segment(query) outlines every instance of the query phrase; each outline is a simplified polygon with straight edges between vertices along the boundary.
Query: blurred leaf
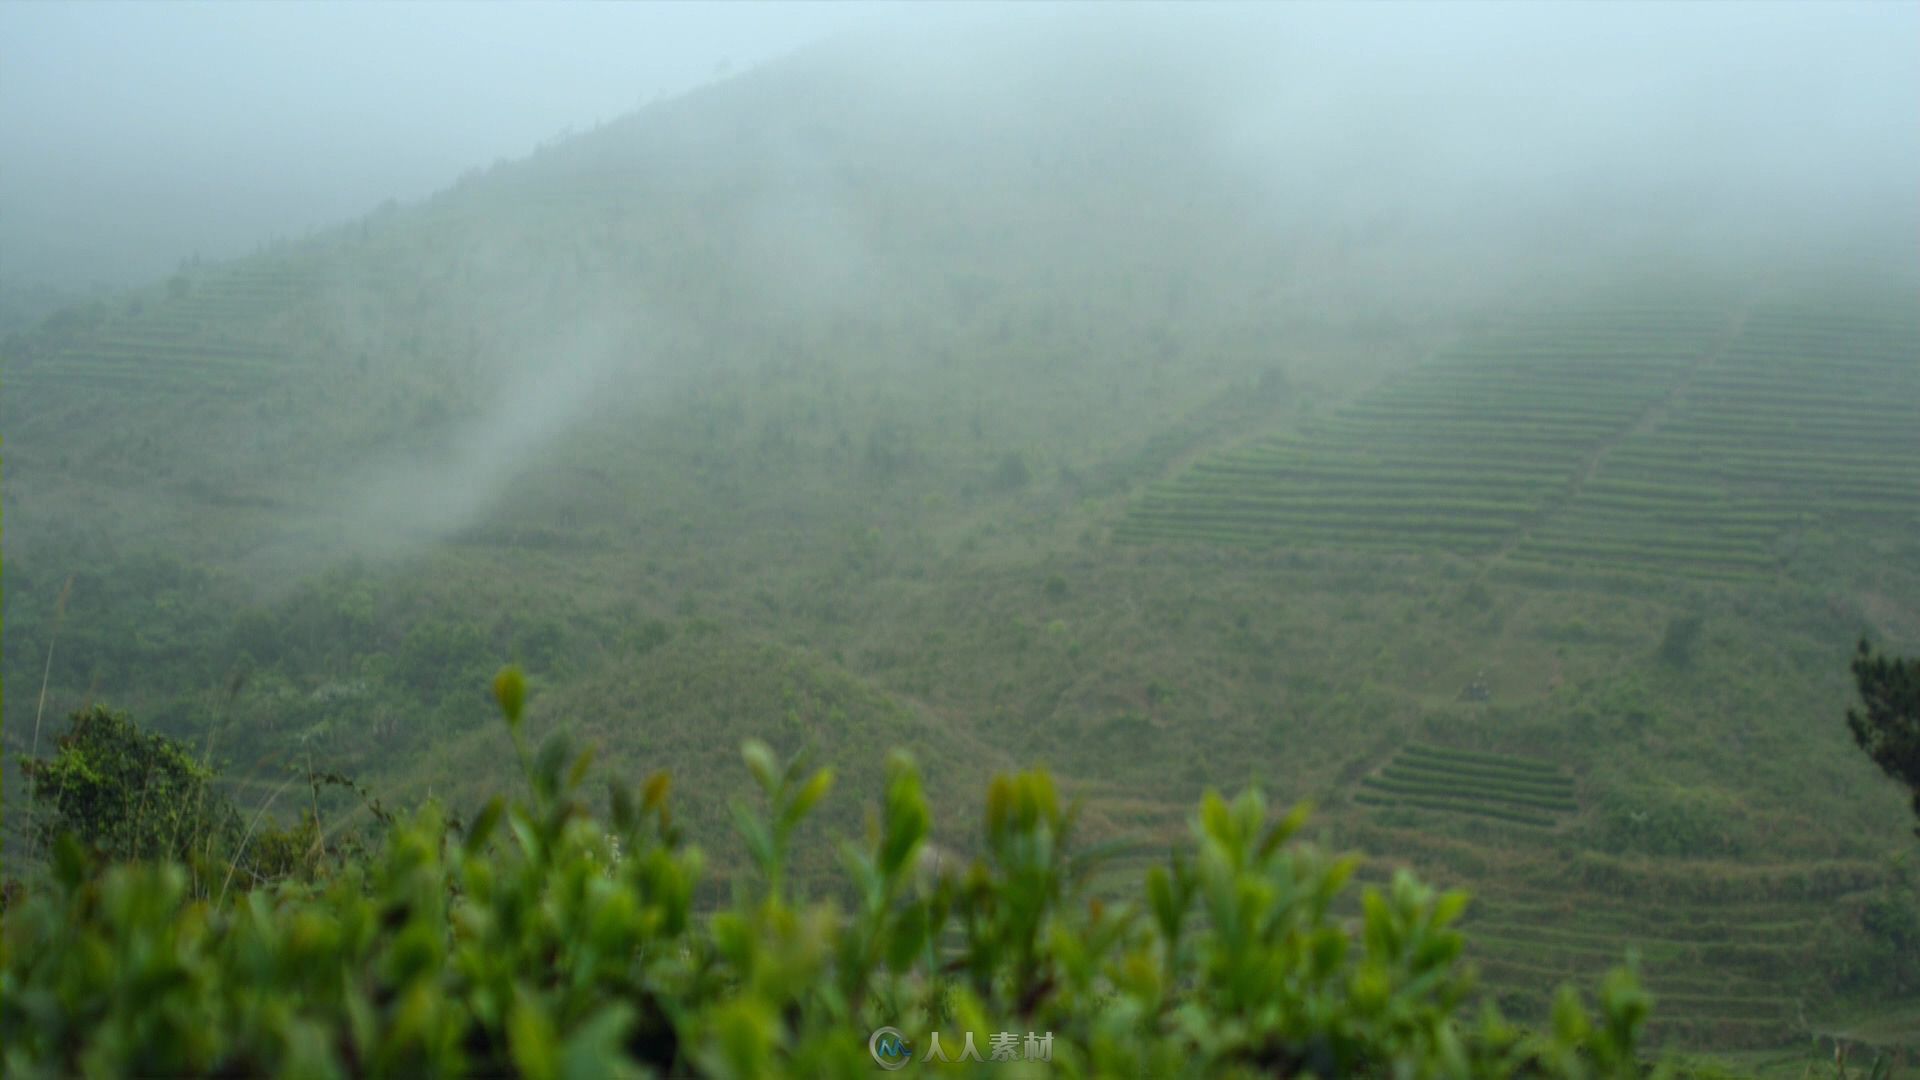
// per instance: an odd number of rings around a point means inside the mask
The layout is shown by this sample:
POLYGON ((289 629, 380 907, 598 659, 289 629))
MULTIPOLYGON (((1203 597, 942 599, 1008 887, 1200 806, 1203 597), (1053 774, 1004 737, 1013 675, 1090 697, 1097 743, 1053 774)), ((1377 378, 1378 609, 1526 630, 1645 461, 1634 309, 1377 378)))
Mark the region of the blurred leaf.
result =
POLYGON ((522 1076, 537 1080, 551 1080, 558 1075, 558 1049, 554 1026, 543 1007, 522 988, 515 987, 514 1000, 508 1016, 508 1037, 513 1061, 522 1076))
POLYGON ((559 1071, 563 1080, 595 1080, 602 1077, 636 1076, 639 1072, 625 1062, 624 1042, 634 1022, 634 1010, 623 1001, 603 1006, 578 1025, 566 1039, 560 1054, 559 1071))
POLYGON ((834 778, 831 769, 822 769, 814 774, 802 790, 795 795, 791 803, 783 815, 785 825, 790 827, 798 823, 830 790, 834 778))
POLYGON ((651 775, 644 784, 642 804, 645 809, 652 810, 663 804, 668 796, 671 783, 671 775, 664 771, 660 771, 651 775))
POLYGON ((506 805, 502 797, 494 796, 485 805, 468 830, 464 845, 466 853, 471 857, 482 851, 498 825, 506 805))
POLYGON ((771 797, 778 785, 778 768, 775 756, 772 751, 765 743, 755 739, 749 739, 743 743, 741 750, 742 756, 750 772, 766 794, 771 797))
POLYGON ((517 729, 521 722, 526 690, 524 676, 517 665, 509 665, 501 670, 493 680, 493 693, 511 729, 517 729))

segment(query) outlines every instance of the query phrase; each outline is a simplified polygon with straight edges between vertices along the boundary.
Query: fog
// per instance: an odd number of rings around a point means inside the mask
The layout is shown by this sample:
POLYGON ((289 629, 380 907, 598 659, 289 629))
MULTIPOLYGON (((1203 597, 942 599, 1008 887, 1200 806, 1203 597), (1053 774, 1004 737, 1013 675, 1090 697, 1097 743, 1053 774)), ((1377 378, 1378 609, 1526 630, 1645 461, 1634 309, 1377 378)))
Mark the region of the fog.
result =
MULTIPOLYGON (((666 215, 709 204, 699 239, 740 312, 858 315, 875 321, 943 308, 956 266, 1015 283, 1049 265, 1088 275, 1107 257, 1216 265, 1203 304, 1252 310, 1278 301, 1220 258, 1284 264, 1301 309, 1471 307, 1569 268, 1692 259, 1738 268, 1754 260, 1911 251, 1920 168, 1920 12, 1915 6, 1498 6, 892 8, 847 6, 3 6, 0 15, 8 62, 0 91, 0 278, 20 286, 150 283, 192 256, 218 260, 446 191, 498 211, 512 196, 598 174, 647 177, 631 197, 666 215)), ((377 553, 448 535, 487 513, 511 469, 596 407, 615 373, 649 373, 672 355, 656 338, 726 343, 732 312, 632 310, 633 243, 592 234, 543 245, 535 226, 496 219, 468 220, 447 250, 422 253, 414 271, 467 282, 417 310, 389 307, 387 324, 485 342, 461 392, 473 407, 429 451, 364 462, 319 512, 377 553)), ((331 328, 346 339, 379 340, 385 330, 361 313, 331 328)))
MULTIPOLYGON (((637 359, 625 349, 639 329, 616 331, 611 322, 590 321, 559 331, 533 362, 526 358, 510 366, 478 416, 464 421, 448 434, 445 445, 435 451, 385 460, 352 476, 333 497, 338 507, 321 506, 345 526, 332 547, 339 554, 390 558, 413 553, 473 523, 495 504, 520 467, 591 408, 595 392, 604 387, 617 365, 637 359)), ((316 526, 310 520, 297 533, 316 526)))
POLYGON ((523 156, 567 131, 586 128, 876 17, 874 5, 806 3, 713 6, 691 3, 607 4, 137 4, 101 3, 0 5, 0 250, 0 280, 80 289, 99 283, 121 288, 169 272, 184 258, 244 255, 262 243, 355 218, 387 199, 415 200, 439 190, 468 169, 523 156))
POLYGON ((1910 5, 1294 6, 1269 9, 934 10, 852 5, 88 5, 0 7, 0 155, 0 276, 18 282, 127 285, 161 275, 187 256, 223 257, 357 216, 389 198, 414 201, 483 166, 835 34, 893 30, 870 40, 892 54, 863 57, 899 94, 945 97, 962 111, 926 117, 932 128, 1042 110, 1061 103, 1023 99, 1035 64, 1097 88, 1115 64, 1133 64, 1132 106, 1185 100, 1197 126, 1276 184, 1335 177, 1340 207, 1389 214, 1440 184, 1485 212, 1531 203, 1659 197, 1678 215, 1772 225, 1907 196, 1914 189, 1920 12, 1910 5), (949 38, 953 24, 990 26, 977 40, 1015 65, 1000 70, 949 38))

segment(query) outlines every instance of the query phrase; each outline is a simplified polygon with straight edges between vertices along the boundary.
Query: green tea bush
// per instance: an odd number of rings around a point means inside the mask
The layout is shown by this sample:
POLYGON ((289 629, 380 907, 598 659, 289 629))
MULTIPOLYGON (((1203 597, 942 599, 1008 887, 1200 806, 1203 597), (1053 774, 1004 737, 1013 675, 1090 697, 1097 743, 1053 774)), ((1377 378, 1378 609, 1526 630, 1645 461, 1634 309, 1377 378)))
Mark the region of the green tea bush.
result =
POLYGON ((1103 903, 1087 890, 1095 858, 1074 843, 1075 815, 1044 771, 993 780, 976 858, 950 873, 929 872, 922 857, 932 822, 913 759, 896 751, 864 838, 841 841, 839 887, 813 895, 787 873, 795 829, 832 789, 833 777, 749 742, 743 754, 762 800, 733 807, 755 873, 735 882, 732 901, 704 914, 693 902, 707 863, 675 826, 664 773, 631 790, 616 783, 604 818, 581 795, 593 759, 554 740, 532 753, 520 727, 525 685, 511 668, 494 682, 528 785, 523 797, 496 797, 462 828, 431 806, 390 827, 376 851, 324 873, 195 900, 185 869, 171 861, 96 862, 70 837, 58 845, 48 882, 6 910, 0 955, 0 1064, 8 1076, 191 1074, 326 1076, 527 1075, 871 1076, 870 1040, 882 1026, 901 1032, 897 1051, 993 1075, 1018 1045, 1013 1076, 1045 1069, 1066 1076, 1637 1076, 1636 1040, 1650 1003, 1627 971, 1608 976, 1594 1013, 1563 989, 1547 1032, 1522 1032, 1491 1011, 1463 1022, 1473 980, 1461 964, 1463 893, 1437 894, 1405 874, 1363 895, 1359 925, 1347 928, 1329 914, 1357 864, 1294 841, 1305 809, 1274 819, 1261 795, 1206 796, 1194 819, 1191 851, 1148 871, 1133 903, 1103 903))

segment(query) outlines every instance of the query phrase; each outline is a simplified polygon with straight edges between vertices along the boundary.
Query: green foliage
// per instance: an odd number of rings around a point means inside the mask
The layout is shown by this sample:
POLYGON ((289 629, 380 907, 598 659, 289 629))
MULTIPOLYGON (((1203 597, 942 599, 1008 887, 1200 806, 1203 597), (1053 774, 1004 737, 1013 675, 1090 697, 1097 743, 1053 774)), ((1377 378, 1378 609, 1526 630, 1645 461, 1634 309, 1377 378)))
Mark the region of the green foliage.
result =
MULTIPOLYGON (((870 1075, 867 1036, 878 1027, 945 1034, 954 1053, 964 1032, 1047 1032, 1053 1069, 1064 1075, 1638 1075, 1637 1040, 1650 1003, 1628 971, 1608 976, 1591 1011, 1566 990, 1546 1031, 1527 1034, 1490 1011, 1468 1026, 1455 1019, 1473 984, 1461 966, 1463 893, 1436 894, 1402 872, 1387 890, 1366 889, 1358 940, 1329 915, 1356 864, 1293 841, 1307 814, 1301 807, 1276 820, 1259 794, 1206 795, 1192 824, 1195 854, 1149 870, 1140 900, 1108 906, 1085 891, 1094 859, 1071 843, 1077 814, 1038 770, 992 781, 977 858, 957 874, 921 873, 932 818, 913 759, 896 752, 864 840, 840 843, 845 889, 823 900, 798 896, 784 874, 792 832, 831 788, 831 775, 749 743, 743 757, 768 802, 765 816, 737 803, 735 821, 760 871, 761 886, 705 917, 693 905, 706 862, 673 825, 664 773, 633 791, 615 784, 607 817, 593 815, 581 791, 591 760, 554 739, 524 759, 529 797, 492 800, 461 830, 431 806, 390 828, 379 851, 319 884, 288 882, 191 903, 187 871, 168 861, 98 866, 74 845, 62 848, 53 882, 6 911, 0 970, 0 1036, 6 1073, 19 1077, 136 1072, 403 1076, 514 1072, 538 1077, 661 1073, 725 1077, 870 1075)), ((525 684, 511 668, 493 686, 517 743, 525 684)))
POLYGON ((1896 956, 1920 956, 1920 902, 1911 888, 1888 886, 1867 901, 1862 920, 1866 928, 1896 956))
POLYGON ((1498 755, 1410 744, 1402 748, 1393 761, 1376 773, 1361 778, 1362 791, 1355 794, 1357 804, 1383 807, 1451 811, 1536 827, 1551 827, 1555 820, 1547 814, 1577 812, 1572 778, 1548 763, 1498 755))
POLYGON ((107 860, 152 859, 194 860, 212 844, 228 842, 238 829, 237 815, 227 800, 212 790, 213 773, 182 744, 163 735, 143 732, 125 716, 98 705, 72 714, 68 732, 60 738, 53 757, 26 762, 25 773, 36 789, 35 803, 46 812, 31 826, 40 839, 50 841, 69 832, 92 852, 107 860))
POLYGON ((473 685, 477 681, 476 658, 485 653, 485 634, 479 627, 468 622, 438 618, 426 618, 415 624, 400 644, 397 657, 399 674, 425 701, 438 702, 462 687, 473 685))
MULTIPOLYGON (((233 614, 224 574, 152 551, 123 551, 110 541, 81 535, 58 538, 71 555, 55 564, 85 568, 72 573, 37 572, 33 561, 7 554, 6 618, 17 641, 29 642, 28 627, 36 637, 59 624, 59 646, 46 673, 53 687, 94 688, 120 702, 135 692, 167 693, 205 685, 220 678, 203 647, 233 614)), ((25 663, 29 653, 44 658, 44 636, 32 647, 8 650, 10 662, 25 663)), ((36 664, 30 671, 37 687, 42 671, 36 664)))
POLYGON ((991 488, 1000 491, 1015 491, 1025 488, 1031 483, 1032 473, 1025 457, 1020 451, 1011 450, 1003 454, 996 465, 991 477, 991 488))
POLYGON ((1850 911, 1862 932, 1833 951, 1844 965, 1836 980, 1848 984, 1847 989, 1894 998, 1911 994, 1920 989, 1920 880, 1908 861, 1903 858, 1895 861, 1894 872, 1882 886, 1856 899, 1850 911))
POLYGON ((1609 852, 1696 858, 1742 854, 1742 846, 1731 825, 1732 812, 1724 797, 1712 789, 1686 788, 1671 785, 1631 784, 1610 789, 1600 801, 1590 831, 1595 848, 1609 852))
POLYGON ((635 654, 642 656, 667 643, 672 638, 672 630, 664 621, 656 618, 647 620, 628 632, 626 640, 635 654))
POLYGON ((262 827, 247 836, 245 848, 234 855, 240 867, 247 873, 246 881, 260 883, 294 879, 310 880, 322 867, 323 857, 335 850, 322 831, 320 819, 310 810, 303 810, 295 824, 287 827, 262 827))
POLYGON ((1659 646, 1657 655, 1661 662, 1672 668, 1684 670, 1692 666, 1704 622, 1703 618, 1696 614, 1674 616, 1669 621, 1659 646))
POLYGON ((1602 731, 1636 734, 1658 725, 1664 718, 1664 706, 1660 697, 1648 689, 1644 681, 1636 676, 1622 676, 1580 685, 1576 690, 1576 717, 1591 728, 1602 731))
MULTIPOLYGON (((312 881, 366 855, 367 837, 350 828, 324 829, 316 809, 305 809, 291 826, 268 821, 264 808, 245 821, 229 799, 214 790, 215 773, 177 740, 143 730, 124 715, 97 706, 72 715, 70 731, 60 739, 54 757, 24 762, 23 773, 38 788, 29 833, 42 851, 52 853, 56 861, 77 859, 105 864, 138 861, 177 861, 189 872, 190 894, 199 899, 221 893, 236 882, 245 887, 288 881, 312 881)), ((390 825, 392 816, 353 781, 336 773, 308 772, 305 777, 317 809, 322 787, 345 787, 361 798, 374 821, 390 825)), ((281 783, 282 791, 300 778, 296 775, 281 783)))
POLYGON ((1461 596, 1461 604, 1466 607, 1478 611, 1487 611, 1492 609, 1495 601, 1492 593, 1482 581, 1473 581, 1461 596))
MULTIPOLYGON (((1862 637, 1851 669, 1863 707, 1862 712, 1849 708, 1845 717, 1856 744, 1888 775, 1908 789, 1916 818, 1920 818, 1920 658, 1901 658, 1875 655, 1867 641, 1862 637)), ((1920 836, 1920 825, 1914 831, 1920 836)))

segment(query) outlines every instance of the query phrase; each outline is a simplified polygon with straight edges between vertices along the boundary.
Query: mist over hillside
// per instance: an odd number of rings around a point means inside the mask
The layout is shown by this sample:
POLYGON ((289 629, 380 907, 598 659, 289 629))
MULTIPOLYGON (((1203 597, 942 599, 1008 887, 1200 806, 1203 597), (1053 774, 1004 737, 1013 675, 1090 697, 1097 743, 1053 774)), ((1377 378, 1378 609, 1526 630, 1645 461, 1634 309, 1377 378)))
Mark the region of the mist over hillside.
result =
POLYGON ((527 668, 531 728, 584 736, 617 772, 673 771, 689 833, 723 848, 742 738, 813 753, 852 778, 820 829, 857 833, 891 745, 919 752, 952 849, 967 853, 986 776, 1037 762, 1055 769, 1095 839, 1179 846, 1193 797, 1249 783, 1321 805, 1322 839, 1477 891, 1491 994, 1544 1017, 1554 982, 1635 947, 1675 1009, 1663 1036, 1678 1047, 1763 1049, 1911 994, 1883 934, 1905 809, 1846 738, 1847 655, 1862 633, 1893 650, 1920 651, 1920 242, 1919 8, 1866 6, 1289 7, 1051 9, 897 14, 463 173, 441 188, 231 259, 193 258, 132 288, 0 308, 0 426, 5 442, 7 779, 13 783, 45 677, 46 721, 100 700, 212 750, 241 800, 259 800, 295 761, 350 773, 398 805, 431 795, 467 811, 512 775, 484 688, 504 661, 527 668), (1555 929, 1554 904, 1590 913, 1578 934, 1555 929))
MULTIPOLYGON (((277 256, 321 286, 301 299, 302 334, 332 343, 331 357, 407 344, 375 365, 394 378, 438 378, 469 414, 436 465, 411 459, 396 466, 442 492, 475 488, 472 477, 563 429, 613 370, 660 372, 693 341, 703 364, 737 362, 743 338, 853 318, 900 358, 976 347, 965 322, 980 311, 1048 307, 1086 354, 1147 334, 1199 343, 1207 328, 1321 320, 1458 320, 1554 287, 1570 292, 1624 268, 1684 266, 1737 274, 1786 259, 1911 258, 1911 192, 1920 171, 1912 138, 1901 138, 1915 77, 1890 46, 1857 34, 1873 16, 1849 9, 1813 28, 1784 11, 1519 13, 1457 7, 1381 18, 1335 8, 1261 13, 1138 11, 1092 19, 1065 13, 873 31, 819 47, 473 177, 415 208, 388 212, 277 256), (531 383, 582 388, 544 396, 540 421, 497 418, 476 402, 520 400, 531 383), (580 326, 644 323, 646 340, 580 326), (1842 66, 1823 35, 1851 48, 1842 66), (370 228, 386 251, 368 258, 370 228)), ((17 452, 34 453, 31 426, 14 425, 17 452)), ((470 518, 486 500, 457 497, 470 518)), ((314 454, 267 454, 258 466, 314 454)))

